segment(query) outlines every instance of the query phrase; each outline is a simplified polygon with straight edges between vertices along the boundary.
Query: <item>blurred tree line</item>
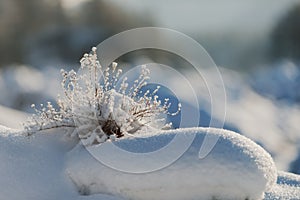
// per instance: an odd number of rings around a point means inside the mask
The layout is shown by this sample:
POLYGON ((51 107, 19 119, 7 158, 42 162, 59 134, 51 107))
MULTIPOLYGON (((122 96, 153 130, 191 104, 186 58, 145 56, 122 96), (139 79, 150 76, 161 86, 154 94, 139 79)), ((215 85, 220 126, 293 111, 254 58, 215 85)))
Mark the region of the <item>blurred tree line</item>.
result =
POLYGON ((111 4, 106 3, 100 0, 91 0, 83 3, 80 7, 68 10, 63 7, 61 0, 0 0, 0 67, 15 64, 29 64, 34 66, 45 65, 49 61, 65 62, 70 63, 78 61, 82 55, 82 52, 88 52, 92 46, 99 43, 108 37, 121 31, 131 28, 142 26, 151 26, 150 20, 145 17, 136 17, 123 11, 119 8, 111 4))
POLYGON ((277 60, 279 59, 286 58, 294 61, 299 63, 300 59, 300 4, 298 4, 290 9, 290 11, 283 16, 279 21, 277 25, 274 28, 271 34, 271 44, 270 51, 271 59, 277 60))
MULTIPOLYGON (((97 0, 92 0, 86 1, 77 7, 70 9, 66 9, 63 5, 63 0, 0 0, 0 67, 12 65, 27 64, 38 67, 60 63, 68 63, 72 65, 78 61, 81 57, 83 52, 88 52, 92 46, 96 45, 105 39, 117 33, 131 28, 147 26, 155 26, 151 16, 145 14, 137 16, 132 13, 125 12, 123 9, 107 1, 97 0)), ((228 39, 220 37, 215 38, 205 37, 200 43, 202 42, 220 66, 226 66, 234 65, 239 66, 254 66, 262 60, 270 63, 287 58, 299 63, 300 57, 300 5, 296 6, 294 5, 277 23, 270 33, 264 41, 255 41, 250 43, 254 46, 245 45, 241 45, 241 49, 233 47, 228 52, 228 39), (256 43, 263 44, 267 44, 268 48, 262 47, 256 43)), ((151 52, 146 55, 152 55, 153 59, 169 57, 161 52, 155 53, 151 52)), ((243 36, 241 41, 246 40, 247 36, 243 36)), ((137 55, 143 55, 145 52, 141 52, 137 55)), ((174 66, 174 59, 172 56, 172 62, 174 66)), ((234 43, 236 37, 232 37, 234 43)))

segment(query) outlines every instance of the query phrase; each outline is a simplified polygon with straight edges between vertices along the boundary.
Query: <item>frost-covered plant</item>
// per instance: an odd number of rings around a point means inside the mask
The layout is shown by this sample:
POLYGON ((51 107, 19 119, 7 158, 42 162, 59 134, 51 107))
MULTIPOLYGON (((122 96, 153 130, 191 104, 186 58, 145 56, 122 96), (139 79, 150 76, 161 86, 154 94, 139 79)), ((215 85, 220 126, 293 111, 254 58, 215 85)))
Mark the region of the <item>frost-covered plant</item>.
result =
POLYGON ((29 121, 25 125, 25 129, 29 135, 41 130, 66 127, 74 129, 70 136, 78 136, 87 145, 99 144, 109 139, 113 140, 127 135, 134 134, 143 133, 159 129, 171 128, 171 123, 166 123, 165 118, 161 115, 175 115, 179 113, 181 105, 179 103, 177 112, 173 113, 169 113, 170 104, 169 99, 165 99, 162 103, 157 96, 158 87, 152 91, 148 90, 144 91, 141 89, 146 86, 149 78, 150 71, 144 65, 141 69, 139 77, 129 86, 126 77, 121 80, 122 70, 117 68, 117 63, 113 62, 111 66, 103 70, 97 58, 96 49, 94 46, 90 54, 85 54, 81 60, 80 74, 72 70, 68 72, 61 70, 63 79, 61 83, 64 91, 64 98, 59 97, 57 101, 58 109, 55 109, 49 101, 46 106, 42 105, 39 110, 35 105, 31 105, 36 112, 29 121))

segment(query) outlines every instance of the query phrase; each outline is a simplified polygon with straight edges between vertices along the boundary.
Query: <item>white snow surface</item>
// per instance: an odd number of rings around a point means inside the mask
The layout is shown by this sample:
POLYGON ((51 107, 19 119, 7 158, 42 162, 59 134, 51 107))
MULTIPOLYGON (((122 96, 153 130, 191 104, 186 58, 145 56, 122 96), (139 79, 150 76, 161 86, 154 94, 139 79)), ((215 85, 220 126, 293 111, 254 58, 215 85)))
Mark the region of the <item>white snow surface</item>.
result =
POLYGON ((3 106, 0 105, 0 114, 1 112, 0 119, 0 125, 1 125, 13 128, 21 128, 23 127, 22 122, 25 122, 26 120, 29 116, 30 115, 24 112, 13 109, 3 106))
POLYGON ((283 200, 281 199, 290 200, 296 200, 300 199, 300 176, 291 173, 280 171, 278 173, 278 178, 277 183, 270 191, 266 193, 265 198, 265 199, 270 200, 283 200))
MULTIPOLYGON (((252 87, 247 82, 247 78, 228 70, 220 69, 224 81, 227 98, 226 123, 232 125, 233 129, 261 144, 272 156, 279 170, 291 170, 290 165, 299 155, 299 132, 300 108, 298 103, 290 104, 285 101, 277 101, 259 93, 267 91, 267 95, 279 94, 289 100, 296 101, 296 90, 298 85, 299 73, 287 71, 283 80, 281 77, 282 73, 274 72, 276 76, 270 75, 274 68, 270 68, 270 72, 263 74, 260 80, 277 78, 273 83, 277 87, 269 87, 268 81, 263 81, 252 87), (269 88, 276 88, 284 93, 275 92, 269 88), (287 90, 283 92, 284 86, 288 86, 287 90)), ((118 197, 105 195, 97 193, 86 196, 78 195, 77 188, 66 174, 69 169, 65 167, 72 164, 71 160, 76 157, 73 151, 79 151, 80 146, 75 146, 75 141, 61 140, 62 131, 56 130, 49 135, 41 133, 30 139, 18 134, 17 130, 10 129, 0 126, 0 199, 51 199, 55 198, 62 199, 121 199, 118 197)), ((20 79, 20 75, 23 74, 23 67, 20 72, 4 74, 1 70, 0 90, 1 94, 0 103, 9 106, 21 99, 26 102, 22 108, 27 107, 32 103, 41 103, 50 96, 54 98, 59 91, 54 83, 58 83, 57 78, 59 70, 57 72, 44 70, 42 79, 32 79, 32 75, 37 78, 38 73, 26 73, 30 79, 20 79), (17 82, 22 81, 41 81, 42 88, 29 87, 26 82, 17 82), (36 98, 35 93, 43 96, 43 100, 36 98), (24 87, 28 89, 23 96, 24 87)), ((279 171, 277 183, 265 195, 265 199, 300 199, 299 190, 300 186, 299 176, 279 171)), ((0 125, 16 128, 20 128, 28 115, 12 109, 0 107, 0 125)), ((194 84, 201 95, 198 99, 203 110, 210 112, 209 97, 205 84, 194 84)), ((167 76, 162 77, 180 89, 188 101, 191 95, 177 80, 167 76)), ((138 143, 130 140, 123 141, 118 144, 133 150, 138 143)), ((218 99, 214 109, 218 109, 225 103, 218 99)), ((214 80, 215 74, 207 72, 208 78, 214 80)), ((84 158, 82 149, 79 154, 84 158)), ((158 72, 152 75, 161 76, 158 72)), ((283 65, 280 69, 286 71, 283 65)), ((87 152, 86 157, 92 157, 87 152)), ((223 89, 216 86, 216 90, 223 89)), ((214 118, 221 119, 221 115, 214 118)), ((89 161, 93 158, 85 158, 89 161)), ((74 162, 74 168, 78 165, 74 162)))
MULTIPOLYGON (((161 134, 145 138, 123 139, 115 142, 121 146, 134 146, 134 153, 152 151, 152 147, 159 148, 161 142, 169 141, 177 134, 183 134, 187 136, 192 134, 196 134, 195 139, 189 149, 175 162, 169 166, 163 169, 149 173, 141 174, 126 173, 115 170, 102 164, 91 156, 82 145, 77 145, 68 155, 67 167, 68 173, 71 178, 75 183, 80 191, 90 194, 99 193, 107 193, 123 197, 126 199, 143 199, 148 200, 152 199, 177 200, 183 199, 187 200, 192 199, 211 199, 215 198, 232 200, 237 199, 261 199, 265 191, 269 190, 276 183, 277 171, 275 165, 270 155, 263 149, 250 140, 236 133, 220 129, 204 128, 190 128, 162 132, 161 134), (220 137, 212 151, 203 159, 199 159, 198 154, 201 145, 206 134, 210 134, 211 136, 220 137)), ((158 156, 151 162, 159 162, 159 159, 165 159, 158 156)), ((113 157, 115 152, 111 152, 109 156, 113 157)), ((109 145, 108 142, 104 145, 109 145)))
MULTIPOLYGON (((262 148, 249 139, 236 133, 220 129, 203 128, 178 129, 170 131, 164 131, 159 134, 142 138, 130 138, 120 139, 114 142, 118 147, 137 152, 152 151, 156 148, 160 148, 176 134, 181 134, 185 135, 196 134, 196 138, 189 149, 175 162, 163 169, 145 174, 137 174, 121 172, 106 166, 94 158, 78 140, 65 137, 61 129, 41 132, 27 138, 21 131, 0 126, 0 199, 8 199, 12 200, 27 199, 35 200, 46 199, 80 200, 85 199, 111 200, 146 199, 214 199, 262 199, 264 195, 266 200, 275 199, 299 199, 300 185, 300 177, 289 173, 279 172, 277 177, 277 171, 270 155, 262 148), (220 138, 210 154, 205 159, 199 159, 198 154, 201 143, 206 133, 220 138)), ((104 144, 111 146, 112 142, 107 142, 94 147, 99 148, 104 144)), ((114 151, 107 156, 114 157, 114 151)), ((163 158, 157 156, 156 162, 163 158)))
MULTIPOLYGON (((25 121, 27 114, 0 106, 0 199, 67 199, 111 199, 115 200, 125 198, 132 194, 132 187, 142 187, 141 182, 119 182, 116 176, 123 177, 122 173, 106 167, 94 159, 81 145, 76 145, 75 141, 64 138, 61 130, 50 131, 49 134, 41 133, 29 138, 20 135, 17 130, 4 128, 2 125, 14 128, 21 128, 21 123, 25 121), (94 172, 100 173, 99 167, 108 173, 104 178, 97 174, 93 176, 94 172), (94 176, 100 179, 89 185, 94 176), (105 183, 101 187, 111 187, 99 189, 99 183, 105 183), (83 194, 91 194, 86 196, 79 195, 78 190, 83 194), (90 169, 90 174, 87 170, 79 171, 86 168, 90 169), (90 163, 84 166, 84 162, 90 163)), ((266 82, 258 82, 256 90, 249 86, 246 78, 237 73, 224 69, 220 69, 224 81, 227 98, 226 123, 231 125, 244 135, 259 143, 271 153, 278 169, 283 170, 289 170, 290 163, 297 158, 300 138, 299 131, 300 108, 298 104, 289 104, 284 101, 276 101, 271 98, 267 98, 258 92, 270 91, 266 82)), ((21 99, 31 104, 35 98, 34 91, 47 96, 55 96, 58 90, 51 82, 57 82, 57 73, 43 72, 43 81, 52 84, 47 84, 47 89, 33 88, 27 92, 27 96, 18 95, 26 84, 13 82, 10 80, 24 80, 20 79, 8 78, 13 76, 0 76, 7 77, 10 81, 0 80, 0 89, 2 93, 0 100, 7 105, 21 99), (49 79, 45 74, 52 74, 49 79)), ((300 179, 298 175, 279 171, 277 181, 265 194, 265 199, 269 200, 278 199, 300 199, 300 179)), ((153 140, 129 139, 117 141, 118 145, 133 151, 146 151, 160 147, 168 141, 170 136, 158 136, 149 137, 153 140), (158 138, 166 138, 165 143, 158 138), (145 148, 140 144, 147 144, 145 148), (155 142, 156 146, 151 146, 155 142)), ((198 153, 200 147, 195 147, 193 154, 191 149, 169 168, 177 168, 180 172, 180 167, 197 166, 196 159, 191 163, 193 155, 198 153)), ((203 110, 210 112, 209 97, 205 84, 194 84, 201 95, 198 99, 203 110)), ((160 186, 161 182, 168 186, 176 186, 176 182, 182 183, 182 190, 193 187, 186 187, 185 177, 179 177, 175 183, 177 173, 173 172, 173 182, 166 183, 161 178, 154 185, 160 187, 159 194, 165 192, 160 186)), ((295 72, 284 74, 287 78, 273 82, 282 85, 292 85, 295 90, 298 84, 295 72)), ((189 100, 191 95, 177 80, 167 76, 162 77, 180 89, 185 100, 189 100)), ((279 95, 291 97, 286 99, 297 99, 293 90, 288 89, 286 93, 279 95)), ((207 78, 214 80, 215 73, 206 72, 207 78)), ((223 171, 221 178, 225 175, 231 184, 234 180, 223 171)), ((224 103, 218 100, 215 109, 219 110, 224 103)), ((197 176, 192 175, 191 180, 198 184, 197 176)), ((154 176, 144 182, 155 181, 154 176)), ((271 75, 266 75, 259 80, 264 80, 271 75)), ((179 192, 181 188, 176 188, 175 195, 179 192)), ((139 175, 131 174, 133 179, 139 175)), ((284 91, 275 85, 278 91, 284 91)), ((168 168, 164 168, 161 172, 166 172, 168 168)), ((154 76, 162 76, 159 72, 154 76)), ((223 89, 216 86, 217 91, 223 89)), ((43 102, 38 98, 35 102, 43 102)), ((223 164, 223 159, 217 160, 223 164)), ((221 119, 221 115, 214 118, 221 119)), ((213 168, 220 167, 216 164, 213 168)), ((240 187, 241 183, 235 185, 240 187)), ((204 190, 198 187, 199 191, 204 190)), ((156 199, 157 195, 152 198, 156 199)))
MULTIPOLYGON (((297 157, 299 147, 300 135, 299 136, 300 129, 299 125, 300 117, 300 108, 299 104, 288 104, 284 102, 272 100, 256 92, 248 83, 249 77, 227 69, 219 67, 220 72, 224 83, 226 95, 226 103, 220 97, 224 89, 218 81, 217 75, 213 70, 207 69, 203 69, 203 73, 207 79, 216 85, 210 85, 214 90, 216 96, 212 96, 208 91, 206 83, 200 79, 196 73, 188 73, 186 75, 197 93, 197 97, 200 108, 208 113, 211 113, 211 98, 214 98, 213 110, 217 111, 213 117, 222 122, 224 115, 224 104, 226 104, 226 118, 225 123, 233 128, 243 135, 250 138, 264 147, 267 151, 271 153, 276 165, 279 170, 290 170, 290 165, 297 157)), ((160 72, 156 72, 154 76, 161 76, 160 78, 177 87, 178 91, 177 96, 183 96, 184 100, 188 102, 193 99, 193 94, 187 90, 183 84, 179 84, 176 77, 170 77, 165 75, 160 72)), ((288 82, 278 81, 281 87, 274 87, 281 91, 282 88, 287 87, 286 90, 290 91, 289 85, 294 85, 293 89, 295 96, 299 80, 295 80, 292 84, 288 82)), ((257 85, 264 91, 270 90, 266 82, 257 85)), ((265 75, 265 79, 270 79, 272 72, 272 67, 265 75)), ((293 76, 300 76, 296 74, 293 76)))
POLYGON ((94 195, 87 197, 79 195, 65 172, 65 155, 74 145, 74 141, 64 138, 60 132, 54 133, 55 132, 37 134, 33 137, 27 137, 14 129, 9 129, 3 126, 0 126, 0 195, 0 199, 15 200, 27 199, 34 200, 51 200, 55 199, 70 200, 96 199, 101 200, 121 200, 118 198, 101 194, 94 195))

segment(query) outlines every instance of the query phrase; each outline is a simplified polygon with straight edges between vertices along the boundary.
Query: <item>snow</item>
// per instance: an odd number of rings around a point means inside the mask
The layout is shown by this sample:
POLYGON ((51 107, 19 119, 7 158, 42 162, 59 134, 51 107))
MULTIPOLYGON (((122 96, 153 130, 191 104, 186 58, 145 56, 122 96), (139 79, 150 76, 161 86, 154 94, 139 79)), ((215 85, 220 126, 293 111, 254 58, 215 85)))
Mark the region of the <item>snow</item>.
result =
MULTIPOLYGON (((287 96, 291 93, 290 89, 286 89, 287 93, 285 97, 289 101, 277 101, 276 98, 267 98, 269 93, 265 94, 257 93, 257 89, 253 89, 252 83, 255 79, 256 75, 246 76, 230 70, 219 67, 225 87, 226 97, 226 110, 224 107, 224 102, 221 96, 223 89, 217 81, 218 79, 213 70, 207 69, 202 69, 206 77, 212 83, 216 85, 210 85, 215 91, 214 103, 213 107, 215 111, 213 117, 211 111, 212 106, 211 101, 211 94, 209 94, 206 83, 196 73, 190 72, 185 73, 194 89, 199 103, 200 113, 200 126, 209 126, 211 118, 220 122, 223 120, 224 115, 221 111, 225 110, 226 114, 226 118, 224 127, 229 130, 233 130, 253 140, 263 146, 267 151, 271 153, 276 165, 279 170, 291 170, 291 165, 299 156, 300 129, 299 125, 300 117, 300 105, 295 103, 291 104, 287 102, 296 102, 295 96, 298 90, 296 89, 293 96, 287 96)), ((183 97, 183 111, 186 106, 190 106, 189 112, 194 113, 191 117, 185 120, 193 121, 197 110, 195 105, 192 101, 194 98, 194 94, 186 92, 187 88, 183 85, 178 83, 177 77, 162 76, 162 72, 155 72, 156 79, 164 79, 169 85, 177 87, 177 91, 176 96, 183 97)), ((294 69, 293 65, 281 65, 280 72, 285 68, 291 79, 283 77, 279 78, 278 68, 269 68, 260 79, 265 80, 272 79, 274 72, 278 78, 274 80, 283 80, 278 88, 279 83, 273 82, 278 91, 286 90, 284 88, 292 84, 294 88, 298 88, 299 81, 297 81, 298 74, 291 75, 291 69, 293 72, 300 71, 294 69)), ((268 80, 256 85, 256 87, 262 88, 261 91, 269 91, 268 80)))
POLYGON ((287 61, 283 61, 270 68, 263 68, 258 71, 254 73, 250 80, 250 84, 253 89, 260 94, 267 97, 282 101, 285 101, 289 103, 296 103, 300 101, 300 90, 298 89, 300 86, 300 68, 293 63, 287 61))
POLYGON ((33 103, 39 104, 47 100, 51 100, 55 98, 58 93, 61 92, 59 82, 56 77, 59 77, 59 70, 50 67, 46 67, 41 71, 29 66, 22 65, 20 66, 12 66, 0 69, 0 105, 1 105, 21 110, 28 112, 33 110, 29 107, 33 103))
MULTIPOLYGON (((172 164, 158 171, 147 173, 145 177, 140 174, 123 173, 109 168, 99 162, 76 140, 63 137, 62 130, 57 130, 39 133, 32 137, 24 137, 18 130, 28 115, 22 112, 1 106, 0 107, 0 199, 66 199, 107 199, 116 200, 142 197, 140 200, 153 198, 160 199, 157 195, 164 195, 165 199, 180 199, 180 195, 186 195, 184 199, 197 197, 196 194, 217 197, 223 195, 221 199, 225 198, 227 193, 240 198, 246 191, 255 198, 260 198, 264 192, 266 200, 281 199, 300 199, 300 176, 280 171, 276 175, 273 160, 278 170, 286 170, 296 172, 300 169, 299 132, 300 111, 299 100, 299 69, 292 64, 282 63, 281 65, 267 68, 264 73, 259 72, 249 78, 232 71, 221 69, 221 73, 224 80, 227 98, 226 121, 224 126, 252 139, 273 156, 272 160, 268 154, 254 143, 235 133, 213 129, 212 134, 226 134, 229 138, 222 136, 213 152, 205 159, 197 159, 201 141, 203 134, 200 130, 206 130, 200 128, 195 141, 185 154, 172 164), (243 141, 250 146, 241 147, 237 144, 243 141), (228 187, 224 191, 217 184, 228 187), (273 183, 277 176, 277 184, 273 183), (16 129, 4 128, 6 126, 16 129), (214 186, 207 187, 209 183, 214 186), (256 152, 262 152, 261 156, 256 152), (207 165, 201 162, 207 161, 207 165)), ((19 109, 25 110, 29 109, 31 103, 44 103, 48 97, 54 98, 58 91, 59 84, 57 79, 59 71, 52 70, 36 71, 24 66, 19 69, 0 70, 0 102, 7 106, 18 105, 19 109), (28 78, 21 78, 22 72, 28 78), (37 79, 31 77, 43 77, 37 79)), ((151 152, 169 143, 175 133, 169 132, 165 132, 145 138, 138 138, 119 140, 114 143, 125 150, 135 152, 151 152)), ((210 117, 210 97, 204 84, 199 83, 197 79, 190 76, 192 85, 196 87, 201 111, 201 123, 210 117)), ((188 104, 194 97, 173 77, 164 75, 163 79, 177 88, 177 92, 183 92, 175 95, 186 97, 183 106, 189 106, 190 110, 195 111, 194 107, 188 104)), ((217 97, 215 109, 222 110, 223 102, 217 97)), ((215 75, 207 70, 208 79, 213 80, 215 75)), ((115 158, 117 154, 111 153, 107 154, 107 158, 115 158)), ((216 83, 215 89, 217 94, 223 88, 218 88, 216 83)), ((215 115, 214 119, 221 120, 223 116, 215 115)), ((156 159, 151 163, 156 163, 164 159, 156 159)), ((160 74, 156 72, 155 76, 159 79, 160 74)), ((107 142, 103 147, 113 143, 107 142)), ((146 163, 140 162, 141 167, 146 163)))
POLYGON ((22 122, 26 122, 25 121, 29 116, 29 115, 23 112, 13 109, 5 107, 0 105, 0 125, 2 125, 13 128, 21 129, 23 125, 22 126, 22 122))
POLYGON ((282 171, 279 171, 278 174, 278 179, 277 183, 283 185, 288 185, 298 187, 300 187, 300 176, 295 174, 290 173, 282 171))
POLYGON ((285 172, 279 171, 278 174, 278 179, 277 183, 279 183, 273 187, 267 194, 266 192, 266 200, 272 200, 291 199, 299 199, 300 197, 300 176, 293 174, 285 172))
MULTIPOLYGON (((299 136, 300 129, 299 125, 300 117, 300 108, 299 104, 292 104, 283 101, 279 101, 274 98, 268 98, 261 93, 258 93, 250 86, 253 81, 252 77, 246 77, 234 72, 223 70, 222 75, 226 88, 227 99, 226 120, 227 124, 233 126, 240 133, 260 144, 269 152, 270 152, 279 170, 290 170, 290 166, 297 156, 299 147, 300 135, 299 136)), ((271 91, 267 83, 271 83, 272 74, 278 74, 278 68, 270 66, 264 77, 260 80, 271 80, 260 83, 262 84, 257 83, 257 87, 264 88, 263 91, 271 91)), ((289 82, 287 78, 281 78, 286 81, 281 82, 280 87, 276 85, 272 88, 277 88, 278 91, 290 91, 289 82)), ((286 68, 287 72, 291 67, 294 69, 291 65, 282 65, 280 69, 286 68)), ((293 80, 293 88, 296 88, 297 81, 293 80)), ((295 101, 294 96, 289 97, 295 101)), ((298 90, 294 89, 296 95, 298 90)), ((294 74, 295 77, 300 75, 294 74)))
MULTIPOLYGON (((215 198, 220 199, 261 199, 265 193, 265 200, 278 199, 298 199, 300 191, 300 176, 284 172, 278 172, 277 180, 277 170, 271 157, 265 150, 249 139, 236 133, 220 129, 206 128, 194 128, 165 131, 151 136, 140 138, 127 138, 90 147, 88 148, 103 148, 107 145, 115 145, 128 151, 137 152, 153 151, 172 140, 177 133, 187 137, 192 134, 196 136, 190 148, 172 164, 162 169, 147 173, 125 173, 108 167, 95 159, 77 139, 66 137, 62 129, 41 132, 29 137, 18 130, 0 126, 0 199, 4 198, 12 200, 25 199, 37 200, 42 199, 49 199, 79 200, 84 199, 115 200, 138 199, 142 200, 153 199, 209 199, 215 198), (199 149, 206 134, 220 138, 215 147, 207 157, 199 160, 199 149)), ((158 155, 153 162, 161 162, 165 158, 158 155)), ((109 152, 106 156, 114 159, 114 152, 109 152)))
MULTIPOLYGON (((156 199, 212 199, 213 197, 224 199, 259 199, 263 197, 264 192, 270 189, 276 181, 277 176, 277 172, 271 156, 260 147, 250 140, 236 133, 219 129, 193 128, 189 129, 179 129, 165 132, 145 138, 135 138, 123 139, 116 141, 116 145, 135 148, 130 150, 137 153, 146 151, 161 147, 160 142, 170 141, 176 134, 182 134, 186 136, 195 134, 196 137, 190 148, 176 161, 172 164, 160 170, 142 174, 126 173, 108 167, 95 159, 95 152, 91 155, 81 144, 77 145, 73 150, 68 153, 67 170, 70 177, 74 182, 80 192, 85 194, 106 193, 124 197, 126 199, 153 199, 154 195, 156 199), (199 159, 198 153, 206 133, 220 138, 211 153, 205 159, 199 159)), ((166 157, 158 155, 151 160, 145 159, 140 165, 147 165, 152 162, 160 163, 166 157)), ((105 145, 112 145, 111 141, 97 146, 87 148, 98 148, 100 151, 106 149, 105 145)), ((123 159, 119 164, 125 166, 134 161, 129 159, 123 159)), ((116 152, 110 151, 109 157, 113 159, 120 159, 116 156, 116 152)), ((173 152, 168 152, 171 157, 173 152)))
POLYGON ((4 199, 15 200, 24 199, 39 200, 43 199, 47 200, 56 199, 72 200, 87 199, 107 199, 116 200, 119 198, 110 197, 103 195, 97 195, 87 198, 79 195, 65 172, 64 160, 66 152, 70 150, 74 145, 74 141, 62 137, 62 133, 41 133, 29 138, 25 136, 16 130, 6 128, 0 125, 0 185, 1 190, 0 195, 0 199, 4 199))
MULTIPOLYGON (((298 145, 300 140, 299 133, 300 108, 299 103, 297 89, 299 85, 299 70, 291 63, 284 62, 274 66, 270 66, 263 71, 253 74, 250 78, 242 75, 236 72, 220 68, 225 87, 227 99, 226 106, 226 117, 225 128, 236 131, 250 138, 264 147, 267 151, 271 153, 278 169, 296 172, 300 168, 291 164, 300 157, 299 149, 298 145), (276 101, 279 97, 280 101, 276 101), (296 102, 291 104, 288 102, 296 102)), ((19 72, 18 68, 8 68, 0 71, 0 104, 7 106, 19 105, 16 108, 31 112, 30 104, 34 103, 38 105, 55 98, 60 89, 59 80, 59 70, 46 68, 29 76, 30 73, 37 70, 22 65, 19 72), (35 80, 42 80, 38 84, 44 86, 42 90, 33 89, 25 92, 21 90, 26 86, 35 85, 29 81, 37 82, 35 80), (28 78, 17 81, 17 78, 22 71, 29 71, 23 74, 28 78), (37 78, 42 75, 43 79, 37 78)), ((198 77, 193 74, 187 74, 187 77, 191 77, 189 80, 197 93, 201 115, 200 126, 208 126, 210 118, 210 108, 211 110, 210 98, 205 83, 200 81, 198 77)), ((150 75, 163 80, 171 86, 177 88, 176 95, 183 98, 183 110, 187 107, 187 112, 194 112, 191 118, 195 117, 199 113, 195 113, 195 107, 191 106, 194 102, 195 97, 193 93, 189 93, 184 84, 178 84, 178 77, 166 76, 162 76, 161 72, 152 72, 152 70, 150 75)), ((19 128, 21 123, 25 121, 15 117, 11 117, 5 114, 12 112, 2 111, 3 106, 0 110, 0 124, 15 128, 19 128)), ((215 110, 225 110, 221 107, 225 104, 221 99, 215 98, 215 110)), ((211 82, 216 79, 214 73, 209 71, 204 73, 211 82)), ((222 90, 217 83, 214 87, 217 93, 222 90)), ((213 118, 217 120, 222 120, 222 115, 214 115, 213 118)), ((186 119, 187 122, 196 120, 186 119)))

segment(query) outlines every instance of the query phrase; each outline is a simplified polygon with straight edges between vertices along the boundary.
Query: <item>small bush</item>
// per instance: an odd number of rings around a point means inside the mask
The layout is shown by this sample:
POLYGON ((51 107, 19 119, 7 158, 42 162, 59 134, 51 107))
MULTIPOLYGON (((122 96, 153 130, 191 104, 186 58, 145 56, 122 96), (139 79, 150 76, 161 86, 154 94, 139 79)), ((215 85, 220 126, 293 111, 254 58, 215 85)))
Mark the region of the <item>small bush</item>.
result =
POLYGON ((61 83, 64 91, 64 98, 59 97, 57 101, 58 109, 55 109, 49 101, 45 106, 41 104, 40 110, 34 105, 31 105, 36 112, 32 117, 25 125, 25 129, 29 135, 42 130, 67 127, 75 129, 70 136, 77 136, 82 140, 85 145, 90 145, 102 143, 109 139, 113 140, 127 135, 140 134, 157 130, 171 128, 171 123, 166 123, 165 118, 161 115, 175 115, 179 113, 181 105, 179 103, 177 112, 173 113, 169 113, 170 104, 168 98, 161 102, 158 98, 157 94, 159 87, 152 91, 148 90, 143 92, 142 88, 146 86, 149 78, 150 72, 145 66, 142 66, 139 76, 129 87, 128 81, 126 77, 120 80, 122 69, 118 69, 117 63, 112 63, 112 65, 103 70, 97 58, 95 46, 90 54, 85 54, 81 60, 80 74, 73 70, 69 71, 61 70, 63 79, 61 83))

